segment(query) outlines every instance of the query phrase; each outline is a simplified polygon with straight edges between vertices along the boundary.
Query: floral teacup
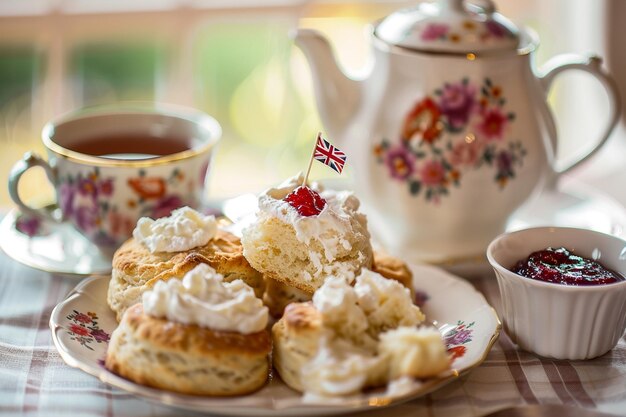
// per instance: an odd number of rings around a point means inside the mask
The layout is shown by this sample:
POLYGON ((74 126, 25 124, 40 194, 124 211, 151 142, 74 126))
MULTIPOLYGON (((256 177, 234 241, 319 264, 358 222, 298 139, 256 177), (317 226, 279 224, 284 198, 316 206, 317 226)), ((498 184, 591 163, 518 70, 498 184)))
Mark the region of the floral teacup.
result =
POLYGON ((68 221, 85 236, 106 252, 112 251, 130 236, 138 219, 144 215, 155 218, 168 215, 170 211, 181 206, 199 207, 202 201, 208 168, 213 151, 221 135, 221 128, 215 119, 196 110, 152 104, 150 108, 121 106, 81 110, 46 124, 42 133, 42 140, 48 151, 48 163, 37 155, 29 152, 14 165, 9 180, 9 190, 12 198, 25 215, 43 220, 68 221), (54 210, 28 207, 18 196, 18 183, 23 173, 35 166, 42 166, 56 191, 58 208, 54 210))

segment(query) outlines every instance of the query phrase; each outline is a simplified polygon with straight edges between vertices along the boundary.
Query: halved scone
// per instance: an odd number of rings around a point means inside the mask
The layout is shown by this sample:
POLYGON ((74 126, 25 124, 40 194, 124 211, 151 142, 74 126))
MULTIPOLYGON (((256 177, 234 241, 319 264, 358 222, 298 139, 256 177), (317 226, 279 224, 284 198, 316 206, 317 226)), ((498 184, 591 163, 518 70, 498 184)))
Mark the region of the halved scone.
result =
POLYGON ((299 187, 302 182, 302 177, 294 177, 277 187, 268 190, 259 196, 259 208, 255 221, 243 230, 242 243, 245 256, 252 266, 266 277, 311 294, 322 285, 327 276, 343 276, 352 279, 359 274, 362 268, 372 268, 372 250, 366 217, 359 210, 360 201, 350 192, 323 191, 310 187, 299 187), (302 188, 306 188, 307 192, 323 207, 315 215, 303 214, 285 198, 302 188))
POLYGON ((283 316, 272 328, 274 350, 273 359, 274 366, 286 384, 297 391, 325 396, 352 395, 368 387, 380 386, 401 377, 424 378, 437 375, 449 369, 450 359, 438 329, 424 325, 425 317, 417 306, 413 304, 409 291, 395 280, 386 279, 377 273, 364 269, 353 287, 344 278, 330 277, 314 295, 312 302, 294 303, 287 306, 283 316))

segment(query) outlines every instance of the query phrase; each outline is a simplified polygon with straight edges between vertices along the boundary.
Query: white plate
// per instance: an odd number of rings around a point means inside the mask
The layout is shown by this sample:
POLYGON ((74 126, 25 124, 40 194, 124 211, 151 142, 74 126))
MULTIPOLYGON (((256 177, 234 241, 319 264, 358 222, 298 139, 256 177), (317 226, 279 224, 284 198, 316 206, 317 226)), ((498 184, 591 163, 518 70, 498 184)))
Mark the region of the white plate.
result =
POLYGON ((300 394, 289 388, 275 375, 264 388, 251 395, 231 398, 196 397, 172 393, 139 385, 113 374, 104 368, 103 361, 106 353, 108 337, 118 325, 106 302, 109 277, 91 277, 82 281, 65 300, 56 306, 49 321, 54 343, 61 356, 68 365, 79 368, 108 384, 158 403, 189 410, 228 415, 263 416, 293 416, 338 414, 387 406, 425 395, 456 379, 462 374, 482 363, 499 335, 501 324, 494 310, 471 284, 440 269, 428 266, 412 266, 418 299, 424 301, 422 308, 429 320, 434 322, 446 339, 450 351, 457 355, 452 364, 453 371, 446 375, 422 381, 409 381, 396 390, 375 390, 359 396, 318 403, 305 401, 300 394))

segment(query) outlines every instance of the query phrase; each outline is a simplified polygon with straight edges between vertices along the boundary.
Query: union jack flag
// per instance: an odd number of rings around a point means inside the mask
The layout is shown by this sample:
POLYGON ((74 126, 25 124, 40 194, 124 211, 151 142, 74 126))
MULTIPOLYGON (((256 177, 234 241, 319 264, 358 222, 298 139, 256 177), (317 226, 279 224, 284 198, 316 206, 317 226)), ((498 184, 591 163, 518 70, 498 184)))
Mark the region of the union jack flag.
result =
POLYGON ((342 171, 347 158, 344 152, 334 146, 320 136, 318 136, 313 158, 318 161, 321 162, 330 167, 337 172, 341 174, 342 171))

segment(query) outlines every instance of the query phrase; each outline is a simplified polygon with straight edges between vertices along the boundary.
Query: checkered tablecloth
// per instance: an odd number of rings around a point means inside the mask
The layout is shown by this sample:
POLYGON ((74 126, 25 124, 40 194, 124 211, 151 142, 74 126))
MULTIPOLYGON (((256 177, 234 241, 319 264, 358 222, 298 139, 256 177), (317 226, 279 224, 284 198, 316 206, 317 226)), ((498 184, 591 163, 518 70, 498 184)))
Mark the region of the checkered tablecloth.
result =
MULTIPOLYGON (((89 416, 122 416, 185 415, 184 412, 152 404, 121 391, 108 387, 95 378, 64 364, 52 343, 48 322, 52 310, 78 282, 77 278, 53 275, 22 266, 0 253, 0 415, 89 416)), ((467 375, 434 393, 391 409, 381 410, 359 415, 380 416, 452 416, 457 417, 480 416, 499 409, 516 405, 546 403, 566 404, 600 410, 626 416, 626 338, 622 339, 613 351, 595 360, 570 362, 545 359, 517 350, 506 335, 502 334, 483 364, 467 375)), ((498 310, 499 304, 497 284, 491 272, 470 280, 498 310)))

